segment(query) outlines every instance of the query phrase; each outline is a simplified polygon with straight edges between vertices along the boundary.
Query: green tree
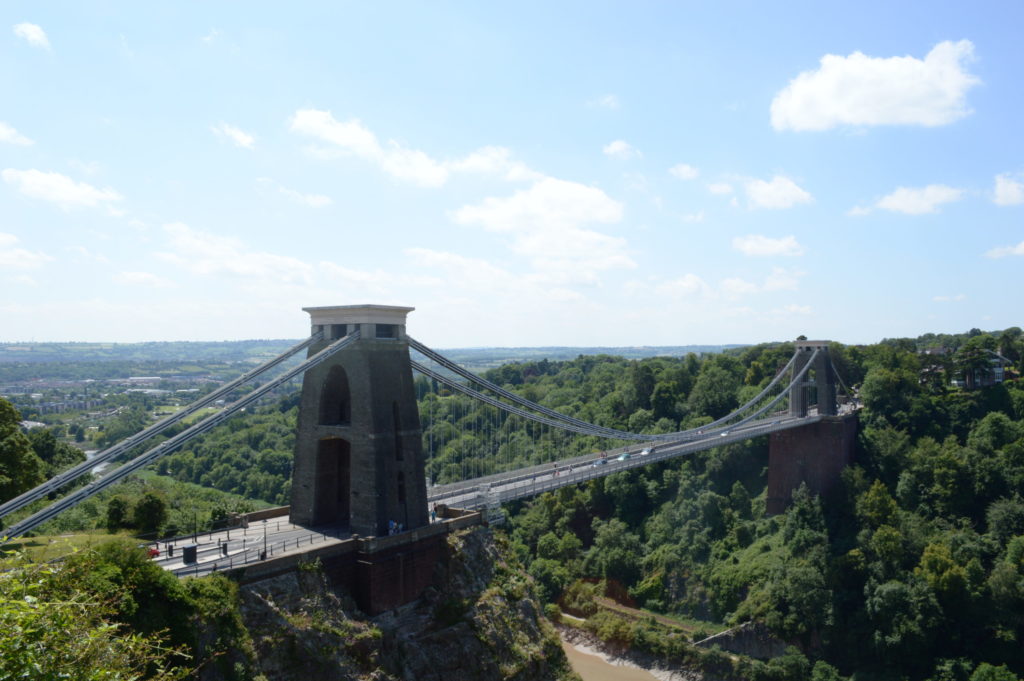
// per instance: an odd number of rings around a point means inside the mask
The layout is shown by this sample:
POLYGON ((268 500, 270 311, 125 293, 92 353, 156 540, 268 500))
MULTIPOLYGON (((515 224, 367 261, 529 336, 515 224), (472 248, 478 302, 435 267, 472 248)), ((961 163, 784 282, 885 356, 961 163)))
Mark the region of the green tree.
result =
POLYGON ((910 669, 919 674, 929 670, 933 639, 937 634, 941 613, 932 591, 924 581, 911 577, 909 582, 893 580, 882 583, 870 581, 865 589, 864 611, 873 630, 871 637, 876 658, 884 666, 891 669, 894 663, 905 670, 910 669))
POLYGON ((1013 537, 1017 535, 1024 535, 1024 503, 1018 495, 1011 498, 999 499, 991 504, 986 511, 986 516, 988 531, 1000 544, 1005 544, 1013 537))
POLYGON ((976 378, 985 377, 991 370, 991 364, 992 356, 989 351, 996 348, 996 340, 988 334, 982 334, 971 338, 958 350, 954 357, 954 364, 956 369, 962 377, 966 388, 976 388, 976 378))
POLYGON ((64 442, 56 437, 52 429, 46 428, 36 428, 27 433, 34 452, 46 465, 47 469, 46 474, 48 478, 72 466, 85 460, 85 455, 81 450, 64 442))
POLYGON ((134 524, 141 532, 146 533, 158 532, 167 520, 167 504, 163 497, 156 493, 149 491, 144 494, 135 505, 133 511, 133 518, 134 524))
POLYGON ((595 543, 585 556, 585 573, 606 579, 615 580, 626 586, 634 584, 640 576, 640 560, 642 556, 642 548, 638 536, 628 531, 628 526, 620 520, 614 518, 606 522, 599 519, 594 520, 595 543))
POLYGON ((903 368, 891 369, 875 365, 868 371, 861 388, 860 393, 864 406, 868 409, 873 420, 881 419, 897 426, 906 426, 909 417, 913 400, 921 393, 917 377, 913 371, 903 368))
POLYGON ((963 607, 968 596, 968 571, 955 561, 947 545, 933 543, 926 547, 921 557, 919 565, 914 569, 914 574, 923 577, 938 597, 940 603, 951 613, 958 612, 963 607))
POLYGON ((770 606, 765 616, 766 624, 787 639, 802 637, 807 644, 812 634, 819 631, 832 620, 831 593, 821 569, 812 564, 798 564, 779 568, 773 575, 768 587, 767 599, 770 606))
POLYGON ((10 402, 0 397, 0 501, 6 501, 32 488, 45 480, 45 465, 34 452, 30 441, 20 430, 20 415, 10 402))
POLYGON ((118 495, 113 497, 108 501, 105 520, 107 529, 112 532, 125 527, 128 519, 129 505, 126 499, 122 496, 118 495))
POLYGON ((843 677, 839 673, 837 669, 823 660, 818 660, 813 666, 810 679, 813 681, 842 681, 843 677))
POLYGON ((970 677, 970 681, 1019 681, 1018 677, 1004 665, 995 666, 988 663, 982 662, 975 670, 970 677))
POLYGON ((883 524, 895 525, 898 508, 896 502, 889 493, 885 486, 880 480, 875 480, 870 489, 858 498, 856 508, 857 514, 862 523, 875 530, 883 524))
POLYGON ((726 415, 738 405, 737 394, 740 384, 739 379, 727 370, 717 365, 707 364, 701 371, 691 392, 688 399, 688 407, 692 413, 709 416, 716 419, 726 415))
POLYGON ((0 561, 0 679, 59 679, 71 681, 89 681, 145 678, 154 681, 168 681, 185 678, 191 670, 173 665, 184 661, 184 655, 170 648, 159 634, 143 634, 126 630, 116 622, 116 615, 108 600, 100 599, 74 579, 63 564, 31 564, 16 556, 7 556, 0 561))
POLYGON ((734 482, 729 495, 729 505, 739 518, 749 520, 752 516, 751 497, 745 486, 738 480, 734 482))

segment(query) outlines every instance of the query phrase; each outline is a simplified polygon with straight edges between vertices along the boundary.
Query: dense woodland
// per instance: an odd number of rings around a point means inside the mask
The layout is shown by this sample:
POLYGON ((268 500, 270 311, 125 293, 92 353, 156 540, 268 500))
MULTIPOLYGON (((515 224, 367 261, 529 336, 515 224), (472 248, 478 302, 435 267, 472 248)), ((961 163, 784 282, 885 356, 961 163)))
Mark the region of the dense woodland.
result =
MULTIPOLYGON (((857 388, 863 404, 857 458, 833 498, 819 499, 799 489, 785 515, 768 517, 764 510, 767 439, 724 446, 686 459, 638 468, 512 507, 508 529, 512 550, 537 582, 544 599, 571 613, 591 616, 587 625, 602 637, 657 653, 678 654, 664 638, 597 613, 591 596, 602 592, 652 611, 723 623, 759 620, 797 648, 780 663, 750 663, 734 678, 799 679, 859 678, 958 681, 1010 680, 1024 677, 1024 386, 1016 379, 971 391, 951 386, 964 371, 989 368, 992 350, 1020 366, 1024 339, 1017 328, 999 332, 887 340, 874 346, 831 346, 833 359, 846 384, 857 388)), ((486 377, 547 406, 605 426, 654 433, 695 426, 722 415, 758 391, 790 357, 792 345, 754 346, 711 355, 627 360, 609 356, 582 356, 570 361, 534 361, 493 368, 486 377)), ((535 430, 419 381, 420 410, 431 475, 438 482, 609 447, 605 442, 535 430), (484 438, 464 426, 491 423, 484 438)), ((227 424, 159 463, 160 474, 274 503, 287 502, 296 402, 294 395, 227 424)), ((8 428, 0 433, 0 489, 5 497, 27 483, 9 463, 13 451, 25 456, 24 436, 8 428)), ((46 442, 30 443, 39 476, 47 473, 46 442)), ((108 511, 82 521, 102 525, 110 520, 108 511)), ((120 495, 130 508, 140 498, 120 495)))

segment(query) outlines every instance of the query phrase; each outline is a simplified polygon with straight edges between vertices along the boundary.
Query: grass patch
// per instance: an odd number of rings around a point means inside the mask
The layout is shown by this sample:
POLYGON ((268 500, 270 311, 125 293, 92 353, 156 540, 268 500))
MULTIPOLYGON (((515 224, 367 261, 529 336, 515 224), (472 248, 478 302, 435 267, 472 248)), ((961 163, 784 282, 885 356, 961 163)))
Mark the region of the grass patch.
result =
POLYGON ((101 543, 105 543, 118 536, 131 539, 131 535, 126 530, 113 535, 104 530, 95 530, 71 534, 51 535, 44 535, 18 538, 7 543, 0 547, 0 551, 22 552, 28 560, 35 562, 44 562, 60 558, 90 548, 101 543))

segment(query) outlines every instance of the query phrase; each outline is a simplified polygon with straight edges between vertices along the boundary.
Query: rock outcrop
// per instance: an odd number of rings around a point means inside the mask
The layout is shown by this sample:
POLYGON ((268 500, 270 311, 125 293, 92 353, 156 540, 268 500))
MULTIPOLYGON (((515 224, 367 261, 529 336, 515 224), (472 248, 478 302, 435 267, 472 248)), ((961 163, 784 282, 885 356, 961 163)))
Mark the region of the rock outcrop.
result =
POLYGON ((541 612, 529 576, 508 561, 488 528, 478 528, 449 536, 442 560, 438 562, 433 583, 420 600, 371 619, 358 612, 350 595, 331 586, 324 574, 313 565, 281 576, 246 585, 240 589, 241 618, 252 639, 255 658, 252 667, 268 681, 310 681, 314 679, 349 679, 363 681, 486 681, 552 681, 576 679, 561 648, 557 633, 541 612))

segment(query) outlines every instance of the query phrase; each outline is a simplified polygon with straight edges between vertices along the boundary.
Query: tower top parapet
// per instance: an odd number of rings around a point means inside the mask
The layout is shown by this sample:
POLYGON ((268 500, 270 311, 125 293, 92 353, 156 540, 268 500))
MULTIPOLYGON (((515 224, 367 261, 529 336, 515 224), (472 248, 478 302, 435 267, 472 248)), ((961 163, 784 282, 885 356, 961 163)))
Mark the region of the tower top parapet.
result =
POLYGON ((325 306, 317 307, 304 307, 303 310, 310 313, 312 325, 349 324, 358 324, 367 323, 380 324, 405 325, 407 314, 416 308, 409 307, 367 304, 362 305, 325 306))
POLYGON ((826 350, 828 349, 831 341, 825 340, 803 340, 801 341, 796 341, 795 346, 798 350, 803 349, 817 349, 822 348, 826 350))

